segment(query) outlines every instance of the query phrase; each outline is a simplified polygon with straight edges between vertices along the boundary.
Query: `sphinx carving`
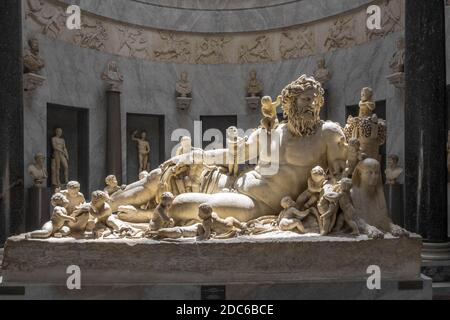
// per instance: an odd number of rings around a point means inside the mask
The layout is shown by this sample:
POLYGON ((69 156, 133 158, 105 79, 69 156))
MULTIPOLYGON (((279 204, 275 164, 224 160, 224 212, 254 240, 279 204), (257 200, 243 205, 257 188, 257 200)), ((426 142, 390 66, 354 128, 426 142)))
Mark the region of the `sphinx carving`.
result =
MULTIPOLYGON (((319 81, 307 75, 303 75, 283 89, 280 95, 284 112, 288 118, 272 129, 270 136, 263 126, 255 130, 248 138, 233 136, 242 147, 242 160, 251 162, 252 166, 241 172, 229 167, 231 160, 234 166, 233 144, 223 149, 205 150, 187 147, 136 182, 120 188, 112 182, 113 192, 94 191, 91 197, 91 202, 79 204, 71 213, 76 217, 84 213, 88 219, 84 223, 85 230, 95 238, 130 237, 171 238, 175 239, 188 238, 203 240, 257 235, 263 233, 277 232, 314 233, 318 236, 346 234, 353 236, 364 234, 372 238, 381 238, 387 233, 397 236, 408 236, 408 232, 392 223, 389 216, 382 188, 378 149, 370 150, 363 138, 379 136, 378 121, 366 129, 364 121, 373 121, 375 114, 370 117, 358 117, 354 129, 358 143, 349 142, 346 135, 352 131, 347 126, 345 131, 335 122, 321 120, 319 114, 324 102, 324 91, 319 81), (353 149, 349 156, 350 144, 353 149)), ((64 226, 75 222, 66 220, 64 226)))

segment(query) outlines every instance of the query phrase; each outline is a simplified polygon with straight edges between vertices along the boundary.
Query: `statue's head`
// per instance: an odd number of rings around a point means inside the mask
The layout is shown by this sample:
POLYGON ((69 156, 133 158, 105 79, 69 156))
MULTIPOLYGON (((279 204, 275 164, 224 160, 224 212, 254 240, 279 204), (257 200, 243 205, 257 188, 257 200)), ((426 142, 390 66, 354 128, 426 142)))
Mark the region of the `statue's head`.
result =
POLYGON ((160 198, 160 204, 166 207, 170 206, 172 204, 174 197, 174 195, 170 192, 163 192, 160 198))
POLYGON ((107 186, 111 186, 114 187, 118 185, 118 183, 117 179, 115 175, 108 175, 105 179, 105 183, 107 186))
POLYGON ((61 137, 63 133, 63 132, 62 128, 59 127, 55 129, 55 134, 57 137, 61 137))
POLYGON ((399 157, 398 156, 394 154, 390 154, 388 157, 387 164, 388 162, 388 166, 393 167, 397 165, 399 161, 399 157))
POLYGON ((183 81, 187 81, 188 77, 188 75, 186 71, 183 71, 180 76, 180 79, 183 81))
POLYGON ((326 174, 324 170, 321 166, 315 166, 311 171, 311 177, 314 182, 319 183, 323 182, 326 178, 326 174))
POLYGON ((372 99, 373 94, 373 90, 369 87, 363 87, 361 91, 361 100, 364 101, 371 101, 372 99))
POLYGON ((213 210, 212 206, 208 204, 204 203, 202 204, 200 204, 198 208, 198 215, 201 220, 205 220, 210 218, 212 214, 213 210))
POLYGON ((251 80, 255 80, 257 75, 257 74, 256 70, 251 70, 250 73, 250 78, 251 80))
POLYGON ((42 152, 41 154, 40 152, 38 153, 36 153, 34 158, 36 163, 37 164, 41 165, 44 164, 45 160, 45 157, 42 152))
POLYGON ((67 184, 67 190, 69 194, 69 195, 73 196, 77 196, 80 191, 80 183, 76 181, 69 181, 67 184))
POLYGON ((38 53, 39 51, 39 43, 37 39, 33 37, 28 40, 28 44, 30 48, 34 53, 38 53))
POLYGON ((288 208, 293 207, 297 204, 296 203, 291 197, 287 196, 282 198, 280 204, 283 209, 287 209, 288 208))
POLYGON ((146 131, 142 131, 141 134, 141 139, 145 139, 147 136, 147 132, 146 131))
POLYGON ((91 204, 95 206, 105 204, 103 203, 108 202, 111 200, 109 196, 106 192, 99 190, 92 192, 91 197, 91 204))
POLYGON ((65 195, 61 193, 55 193, 51 198, 51 205, 55 207, 58 206, 62 207, 66 207, 69 205, 69 201, 65 195))
POLYGON ((376 159, 370 158, 366 158, 358 163, 353 174, 353 185, 359 187, 374 187, 378 185, 380 177, 380 163, 376 159))
POLYGON ((313 133, 320 122, 320 109, 324 103, 324 91, 319 81, 317 81, 312 77, 305 75, 303 75, 284 88, 281 93, 282 97, 283 109, 288 118, 288 128, 293 135, 300 136, 309 135, 313 133))

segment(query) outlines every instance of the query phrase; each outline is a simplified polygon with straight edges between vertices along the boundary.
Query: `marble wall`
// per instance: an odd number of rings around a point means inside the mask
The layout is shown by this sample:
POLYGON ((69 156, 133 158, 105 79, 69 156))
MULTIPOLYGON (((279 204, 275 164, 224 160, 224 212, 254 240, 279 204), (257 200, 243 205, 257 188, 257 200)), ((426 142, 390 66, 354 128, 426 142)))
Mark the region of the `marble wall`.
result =
MULTIPOLYGON (((105 84, 100 77, 109 61, 116 60, 124 79, 121 96, 122 118, 123 179, 127 178, 127 138, 126 123, 127 113, 165 115, 165 156, 169 157, 176 142, 170 142, 171 133, 178 128, 185 128, 193 134, 194 120, 199 120, 201 115, 237 115, 237 126, 245 130, 258 126, 260 111, 252 111, 246 105, 246 86, 250 70, 254 69, 264 86, 264 94, 277 96, 283 87, 303 73, 312 74, 316 67, 317 56, 313 55, 292 59, 255 63, 227 64, 192 64, 157 61, 123 56, 78 46, 66 41, 54 40, 24 22, 24 39, 35 35, 40 43, 42 57, 47 61, 43 74, 47 79, 41 88, 25 95, 25 163, 31 162, 35 152, 46 150, 47 115, 46 110, 47 103, 85 108, 89 109, 89 161, 90 169, 89 190, 103 187, 105 172, 106 111, 105 84), (182 71, 187 71, 193 88, 191 108, 185 111, 177 111, 175 97, 175 84, 182 71)), ((397 153, 403 163, 403 99, 401 91, 388 83, 386 77, 390 72, 388 63, 395 49, 395 40, 402 35, 402 31, 398 31, 347 48, 332 50, 323 54, 332 77, 328 84, 327 118, 345 124, 345 106, 358 104, 361 87, 368 86, 374 87, 376 100, 386 100, 388 131, 387 153, 397 153)), ((238 32, 260 29, 267 29, 312 21, 308 17, 319 19, 335 14, 363 8, 371 1, 312 1, 306 0, 295 2, 297 15, 288 14, 282 18, 286 8, 293 6, 292 2, 285 8, 280 1, 272 0, 273 7, 252 9, 239 7, 238 1, 223 1, 224 11, 213 12, 206 6, 207 15, 220 17, 210 31, 224 32, 232 26, 238 32), (244 12, 255 19, 242 19, 241 24, 233 24, 228 12, 244 12)), ((143 13, 136 10, 143 2, 97 0, 99 1, 69 1, 81 5, 82 9, 111 18, 158 28, 176 28, 181 31, 202 32, 203 20, 200 9, 190 10, 154 6, 160 2, 154 0, 146 0, 153 9, 146 12, 178 12, 191 18, 163 19, 164 15, 157 19, 144 19, 143 13)), ((204 1, 191 1, 192 5, 197 3, 206 5, 204 1)), ((356 27, 364 32, 365 25, 356 27)))

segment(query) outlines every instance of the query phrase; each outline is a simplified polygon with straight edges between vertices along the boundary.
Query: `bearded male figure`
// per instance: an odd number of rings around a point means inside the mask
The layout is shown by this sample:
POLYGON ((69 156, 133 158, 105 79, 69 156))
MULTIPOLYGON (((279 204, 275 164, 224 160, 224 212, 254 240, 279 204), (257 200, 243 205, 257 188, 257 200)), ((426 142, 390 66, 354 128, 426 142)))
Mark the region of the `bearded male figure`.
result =
MULTIPOLYGON (((261 216, 277 214, 281 211, 280 200, 286 196, 295 198, 307 188, 307 182, 311 169, 316 166, 332 171, 341 164, 345 164, 346 154, 345 136, 339 124, 333 122, 320 120, 319 113, 324 101, 324 91, 320 83, 311 77, 303 75, 284 88, 281 94, 284 112, 288 116, 287 123, 282 123, 268 135, 261 129, 255 130, 246 142, 245 151, 245 158, 256 163, 255 169, 243 173, 237 178, 216 171, 213 179, 208 182, 208 187, 201 189, 206 193, 183 193, 176 197, 170 210, 170 216, 179 224, 197 219, 198 206, 203 203, 211 205, 219 216, 236 218, 241 221, 247 221, 261 216), (223 188, 232 189, 237 192, 221 192, 223 188)), ((161 183, 162 168, 151 171, 147 178, 130 185, 121 193, 112 199, 112 207, 115 211, 121 205, 132 205, 137 207, 156 197, 161 183)), ((225 165, 227 157, 231 152, 227 148, 208 151, 196 151, 172 158, 164 164, 182 164, 202 162, 205 166, 218 165, 225 165)))

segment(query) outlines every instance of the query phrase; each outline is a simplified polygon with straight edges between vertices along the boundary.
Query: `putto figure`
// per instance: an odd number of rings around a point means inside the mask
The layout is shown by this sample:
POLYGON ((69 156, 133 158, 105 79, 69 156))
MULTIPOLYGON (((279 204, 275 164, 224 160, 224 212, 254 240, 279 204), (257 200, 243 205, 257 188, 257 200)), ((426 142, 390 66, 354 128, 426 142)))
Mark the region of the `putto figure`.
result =
POLYGON ((137 130, 132 133, 132 140, 136 142, 138 147, 138 155, 139 167, 138 171, 140 172, 149 170, 149 161, 150 145, 148 140, 147 139, 147 133, 144 131, 142 131, 140 137, 137 136, 138 132, 137 130))
POLYGON ((275 127, 279 124, 277 116, 277 107, 279 107, 280 106, 282 97, 279 95, 274 103, 273 101, 272 103, 272 98, 269 96, 264 96, 261 100, 261 111, 264 117, 261 121, 261 126, 265 129, 270 133, 271 130, 277 128, 275 127))
POLYGON ((361 99, 359 103, 359 117, 371 117, 375 110, 375 103, 373 100, 373 90, 369 87, 363 87, 361 91, 361 99))

